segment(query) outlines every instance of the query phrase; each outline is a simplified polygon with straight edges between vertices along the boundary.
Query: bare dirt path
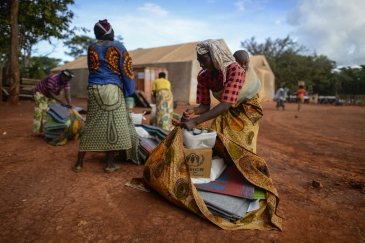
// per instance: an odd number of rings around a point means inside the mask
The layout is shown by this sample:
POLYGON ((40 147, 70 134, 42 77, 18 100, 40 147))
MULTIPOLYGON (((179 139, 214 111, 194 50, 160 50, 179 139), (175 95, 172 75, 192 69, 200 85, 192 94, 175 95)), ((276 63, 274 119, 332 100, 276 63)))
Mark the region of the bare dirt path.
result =
MULTIPOLYGON (((267 163, 280 197, 279 209, 285 217, 283 224, 283 231, 252 231, 248 230, 226 231, 221 229, 209 222, 173 205, 155 192, 147 193, 124 186, 132 177, 142 177, 143 167, 127 162, 122 163, 123 169, 111 174, 103 173, 102 153, 88 153, 85 158, 83 173, 72 173, 71 166, 76 160, 79 141, 69 141, 66 145, 57 147, 47 144, 41 137, 33 136, 31 130, 34 103, 28 100, 22 100, 18 106, 0 106, 0 242, 246 242, 365 242, 365 194, 361 192, 361 183, 365 183, 365 107, 340 107, 328 105, 305 105, 303 111, 297 112, 295 104, 287 104, 285 111, 275 109, 275 102, 264 102, 264 117, 260 124, 257 153, 265 159, 267 163), (323 188, 314 188, 310 185, 314 179, 322 183, 323 188)), ((73 100, 74 104, 86 108, 86 100, 73 100)), ((187 106, 178 106, 177 113, 181 113, 187 106)), ((144 108, 136 108, 139 113, 144 108)))

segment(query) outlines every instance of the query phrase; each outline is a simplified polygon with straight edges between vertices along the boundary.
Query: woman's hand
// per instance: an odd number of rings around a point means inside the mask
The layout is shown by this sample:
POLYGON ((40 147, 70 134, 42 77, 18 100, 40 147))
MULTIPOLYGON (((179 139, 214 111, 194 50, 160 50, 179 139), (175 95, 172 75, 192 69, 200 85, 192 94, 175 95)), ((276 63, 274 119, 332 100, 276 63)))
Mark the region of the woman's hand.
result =
POLYGON ((67 103, 63 101, 59 101, 62 106, 68 106, 68 103, 67 103))
POLYGON ((191 118, 195 116, 195 113, 194 108, 190 108, 185 111, 183 113, 181 120, 182 122, 186 122, 190 120, 191 118))
POLYGON ((194 128, 198 125, 197 120, 198 119, 193 119, 195 118, 191 119, 185 122, 181 122, 180 124, 182 128, 184 128, 188 130, 192 130, 194 128))

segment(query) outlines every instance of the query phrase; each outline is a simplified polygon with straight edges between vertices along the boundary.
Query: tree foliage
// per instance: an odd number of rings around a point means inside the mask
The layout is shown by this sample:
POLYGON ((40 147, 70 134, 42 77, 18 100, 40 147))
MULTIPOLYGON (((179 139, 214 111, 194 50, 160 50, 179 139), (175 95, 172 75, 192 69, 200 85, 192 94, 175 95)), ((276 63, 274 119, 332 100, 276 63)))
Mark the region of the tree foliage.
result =
POLYGON ((2 91, 3 77, 3 73, 4 67, 8 61, 10 50, 9 43, 10 45, 10 1, 7 1, 1 4, 0 5, 0 105, 2 101, 2 91))
POLYGON ((286 38, 282 39, 271 40, 271 38, 267 38, 265 43, 260 43, 262 44, 257 43, 255 37, 251 37, 251 39, 246 40, 240 43, 246 49, 246 51, 253 55, 261 55, 265 54, 265 57, 270 60, 279 58, 285 54, 298 54, 306 50, 305 46, 299 45, 287 36, 286 38))
POLYGON ((86 35, 82 35, 78 36, 78 35, 71 38, 64 42, 64 45, 68 47, 70 50, 69 52, 65 52, 65 54, 75 58, 77 58, 83 55, 86 55, 87 50, 89 45, 96 40, 86 35))
POLYGON ((10 70, 9 68, 10 88, 9 93, 10 95, 8 99, 11 104, 18 104, 19 96, 19 86, 20 82, 19 65, 18 48, 19 44, 18 35, 18 20, 19 4, 19 0, 12 0, 10 10, 10 21, 11 25, 10 38, 10 49, 9 64, 10 70))
POLYGON ((341 80, 341 94, 352 94, 354 95, 365 94, 365 65, 361 65, 360 68, 356 68, 346 67, 340 68, 340 70, 338 74, 338 79, 341 80))
MULTIPOLYGON (((15 47, 18 51, 17 55, 19 60, 23 62, 20 66, 24 66, 27 71, 30 67, 30 62, 32 54, 32 49, 34 45, 40 41, 45 40, 51 43, 52 39, 65 39, 75 34, 75 31, 81 29, 76 27, 72 28, 70 26, 74 13, 69 8, 69 6, 74 4, 74 0, 16 0, 19 4, 19 14, 17 15, 18 25, 17 25, 19 45, 15 47)), ((3 54, 2 47, 5 46, 5 49, 10 50, 10 30, 11 26, 10 15, 11 2, 15 0, 3 0, 0 6, 0 59, 0 66, 4 56, 8 56, 10 54, 8 53, 3 54)), ((10 67, 9 73, 13 72, 10 67)))
POLYGON ((30 61, 30 65, 26 70, 24 66, 20 68, 21 72, 20 74, 23 78, 27 74, 30 78, 39 79, 43 78, 49 74, 51 70, 52 69, 60 65, 60 64, 62 60, 57 58, 50 58, 46 56, 33 56, 30 61))
POLYGON ((284 85, 294 92, 297 88, 298 81, 305 81, 307 90, 313 93, 318 93, 322 95, 333 95, 341 93, 356 94, 365 94, 365 71, 363 65, 361 69, 343 68, 338 72, 334 72, 336 67, 336 63, 325 56, 314 53, 311 55, 303 55, 306 51, 305 47, 296 43, 288 36, 283 39, 270 40, 270 38, 266 39, 265 43, 258 44, 254 37, 241 42, 241 46, 245 49, 252 55, 264 55, 266 58, 275 76, 277 88, 284 85))
MULTIPOLYGON (((95 39, 85 35, 77 35, 70 38, 64 42, 64 45, 70 49, 70 51, 69 52, 65 52, 65 54, 75 58, 77 58, 83 55, 86 55, 88 47, 91 43, 95 42, 95 39)), ((123 38, 119 35, 115 37, 115 41, 122 43, 123 38)), ((89 30, 85 30, 85 32, 88 31, 89 30)))

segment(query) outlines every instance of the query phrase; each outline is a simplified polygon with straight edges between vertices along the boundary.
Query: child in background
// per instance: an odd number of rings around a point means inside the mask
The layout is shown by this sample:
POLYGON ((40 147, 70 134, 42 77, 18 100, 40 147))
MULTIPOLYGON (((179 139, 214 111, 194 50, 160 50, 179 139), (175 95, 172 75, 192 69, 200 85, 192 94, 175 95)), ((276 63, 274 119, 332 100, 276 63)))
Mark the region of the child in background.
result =
POLYGON ((298 107, 298 111, 300 111, 303 103, 304 103, 304 96, 306 92, 306 90, 305 90, 303 85, 300 85, 298 90, 297 91, 297 97, 298 107))

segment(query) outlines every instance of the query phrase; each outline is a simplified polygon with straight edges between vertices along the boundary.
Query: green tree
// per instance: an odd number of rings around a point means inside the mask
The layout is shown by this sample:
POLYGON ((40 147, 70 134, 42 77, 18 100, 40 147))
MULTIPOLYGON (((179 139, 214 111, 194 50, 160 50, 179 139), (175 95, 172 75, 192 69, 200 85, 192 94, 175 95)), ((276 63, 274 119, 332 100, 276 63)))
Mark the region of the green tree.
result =
MULTIPOLYGON (((23 67, 20 69, 24 72, 26 71, 28 76, 30 78, 39 79, 43 78, 50 73, 51 69, 56 67, 59 66, 62 60, 60 59, 54 58, 50 58, 46 56, 32 56, 31 59, 29 68, 27 70, 23 67)), ((23 72, 22 74, 21 72, 21 76, 24 76, 23 72)))
POLYGON ((79 36, 77 35, 73 37, 64 42, 64 45, 68 47, 70 50, 69 52, 65 52, 65 54, 75 58, 77 58, 83 55, 86 55, 87 50, 89 45, 96 40, 86 35, 83 35, 79 36))
POLYGON ((9 64, 10 68, 9 75, 10 79, 9 102, 11 104, 17 104, 19 99, 19 86, 20 82, 19 69, 18 49, 19 45, 18 38, 18 27, 17 29, 18 22, 17 20, 19 8, 19 0, 11 0, 10 17, 11 26, 10 37, 10 53, 9 64))
POLYGON ((288 36, 286 38, 282 39, 271 40, 271 38, 267 38, 265 43, 258 44, 255 37, 251 37, 251 39, 248 39, 241 43, 242 47, 245 47, 246 51, 253 55, 262 55, 264 54, 267 59, 274 60, 279 58, 285 54, 298 54, 306 50, 305 46, 300 45, 295 42, 288 36))
MULTIPOLYGON (((21 60, 23 62, 22 66, 29 69, 33 45, 42 40, 46 40, 50 42, 53 39, 65 39, 75 34, 75 31, 81 29, 75 27, 71 29, 70 24, 74 15, 73 12, 68 9, 69 5, 74 4, 74 0, 18 0, 19 6, 19 14, 15 18, 18 25, 10 27, 10 23, 15 23, 10 20, 10 3, 15 0, 4 0, 4 5, 1 6, 0 19, 1 23, 5 23, 6 28, 2 26, 1 28, 18 29, 18 36, 17 36, 19 44, 15 46, 8 46, 9 51, 11 48, 18 49, 17 56, 18 56, 17 61, 21 60)), ((14 80, 14 77, 11 82, 11 90, 14 90, 11 95, 13 98, 8 97, 17 104, 18 96, 17 98, 19 87, 19 80, 14 80)), ((0 40, 9 38, 10 31, 4 31, 0 33, 0 40)), ((14 65, 10 65, 11 67, 8 73, 14 73, 14 65)))
POLYGON ((310 86, 314 93, 322 92, 331 90, 328 86, 332 77, 332 70, 336 67, 335 62, 331 61, 325 56, 321 55, 319 56, 315 53, 312 55, 302 55, 307 49, 303 46, 298 44, 292 40, 287 36, 286 38, 282 39, 271 40, 270 38, 266 39, 265 43, 256 43, 255 37, 241 42, 241 46, 247 50, 252 55, 264 55, 266 58, 275 76, 277 86, 281 86, 284 85, 293 91, 297 89, 298 81, 305 81, 307 86, 310 86))
POLYGON ((341 81, 341 88, 340 93, 343 94, 349 94, 354 95, 365 94, 365 65, 361 65, 360 68, 356 68, 346 67, 340 68, 340 70, 338 74, 339 78, 341 81))
MULTIPOLYGON (((71 50, 69 52, 65 52, 65 54, 75 58, 77 58, 83 55, 86 55, 88 47, 91 43, 95 42, 95 39, 85 35, 77 35, 70 38, 66 41, 63 44, 71 50)), ((115 37, 115 41, 122 43, 123 38, 119 35, 115 37)), ((85 32, 89 32, 89 30, 85 30, 85 32)))
POLYGON ((8 61, 10 50, 9 44, 10 42, 10 1, 7 1, 1 4, 0 5, 0 106, 2 102, 2 93, 3 79, 4 73, 3 75, 4 67, 8 61))

